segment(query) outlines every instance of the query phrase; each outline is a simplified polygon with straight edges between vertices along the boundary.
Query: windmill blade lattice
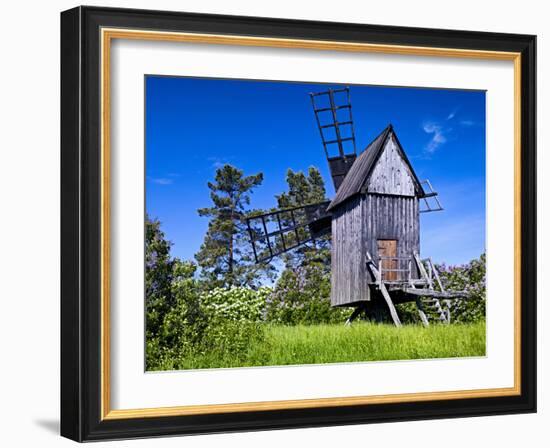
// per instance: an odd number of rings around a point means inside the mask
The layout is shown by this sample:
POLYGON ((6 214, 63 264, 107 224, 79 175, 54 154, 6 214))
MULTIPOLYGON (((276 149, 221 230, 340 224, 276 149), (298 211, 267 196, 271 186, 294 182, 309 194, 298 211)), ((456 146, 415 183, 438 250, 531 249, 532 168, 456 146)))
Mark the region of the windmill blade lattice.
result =
POLYGON ((330 89, 326 91, 310 94, 312 105, 325 153, 330 169, 335 190, 338 190, 341 183, 357 157, 355 135, 349 87, 338 89, 330 89))
POLYGON ((330 231, 331 219, 331 214, 325 211, 331 201, 325 201, 319 203, 279 210, 268 213, 250 216, 247 220, 248 231, 256 263, 263 262, 268 262, 275 257, 311 242, 330 231))
POLYGON ((426 179, 426 180, 421 181, 421 186, 424 191, 424 195, 420 200, 420 213, 426 213, 438 211, 442 211, 443 208, 438 198, 438 194, 433 188, 430 181, 426 179))

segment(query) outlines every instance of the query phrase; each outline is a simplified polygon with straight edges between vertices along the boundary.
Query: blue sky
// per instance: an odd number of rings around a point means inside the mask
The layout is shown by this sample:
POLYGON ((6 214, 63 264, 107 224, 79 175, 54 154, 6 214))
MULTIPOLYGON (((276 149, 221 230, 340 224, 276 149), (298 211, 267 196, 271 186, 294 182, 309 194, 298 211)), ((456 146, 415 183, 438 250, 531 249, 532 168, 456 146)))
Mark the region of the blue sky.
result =
MULTIPOLYGON (((252 208, 271 208, 276 204, 275 195, 286 190, 285 176, 287 169, 304 170, 313 165, 319 168, 326 182, 328 197, 332 197, 334 193, 309 94, 338 85, 238 80, 146 76, 146 211, 150 216, 160 219, 164 231, 173 244, 172 255, 191 260, 199 248, 209 221, 198 216, 197 209, 211 204, 207 182, 213 179, 216 169, 227 162, 244 170, 245 174, 264 173, 264 182, 252 194, 252 208)), ((464 263, 480 255, 485 247, 485 92, 473 91, 352 85, 350 89, 358 153, 391 122, 419 178, 428 178, 439 193, 444 211, 421 214, 421 254, 438 262, 464 263)))

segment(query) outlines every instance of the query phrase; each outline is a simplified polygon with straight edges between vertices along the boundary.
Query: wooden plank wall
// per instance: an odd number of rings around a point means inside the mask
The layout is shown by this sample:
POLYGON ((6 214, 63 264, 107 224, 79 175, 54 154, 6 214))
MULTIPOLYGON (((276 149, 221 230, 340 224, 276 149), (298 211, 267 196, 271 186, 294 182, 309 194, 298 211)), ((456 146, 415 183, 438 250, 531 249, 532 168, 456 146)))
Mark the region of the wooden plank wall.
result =
MULTIPOLYGON (((397 257, 411 257, 414 251, 419 252, 419 203, 416 197, 368 194, 358 195, 344 203, 334 211, 332 220, 331 303, 334 306, 350 305, 362 301, 370 300, 369 282, 374 281, 366 267, 366 250, 370 253, 378 264, 378 239, 397 239, 397 257)), ((417 279, 418 275, 415 269, 412 276, 417 279)))
POLYGON ((366 191, 372 193, 389 194, 405 196, 415 196, 415 189, 413 177, 407 165, 404 161, 397 146, 395 139, 392 135, 382 152, 370 176, 366 191))
POLYGON ((345 202, 334 211, 332 221, 331 288, 331 305, 336 306, 347 305, 361 301, 369 300, 369 290, 367 282, 366 263, 362 236, 364 232, 365 224, 361 197, 358 195, 345 202))
POLYGON ((377 240, 382 239, 397 239, 397 257, 410 257, 415 251, 419 253, 419 200, 415 197, 368 194, 362 197, 362 213, 365 218, 363 229, 363 237, 365 248, 378 263, 378 247, 377 240))

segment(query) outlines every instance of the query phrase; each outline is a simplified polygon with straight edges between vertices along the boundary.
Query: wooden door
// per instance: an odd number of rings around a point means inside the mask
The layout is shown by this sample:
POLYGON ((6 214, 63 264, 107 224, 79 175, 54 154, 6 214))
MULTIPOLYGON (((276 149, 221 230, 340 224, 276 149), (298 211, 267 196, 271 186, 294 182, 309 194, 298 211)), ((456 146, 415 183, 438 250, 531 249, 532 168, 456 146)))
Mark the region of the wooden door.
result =
POLYGON ((378 240, 378 254, 382 271, 382 280, 390 281, 394 281, 398 279, 398 273, 396 270, 398 267, 398 260, 394 257, 397 257, 397 240, 383 239, 385 240, 378 240))

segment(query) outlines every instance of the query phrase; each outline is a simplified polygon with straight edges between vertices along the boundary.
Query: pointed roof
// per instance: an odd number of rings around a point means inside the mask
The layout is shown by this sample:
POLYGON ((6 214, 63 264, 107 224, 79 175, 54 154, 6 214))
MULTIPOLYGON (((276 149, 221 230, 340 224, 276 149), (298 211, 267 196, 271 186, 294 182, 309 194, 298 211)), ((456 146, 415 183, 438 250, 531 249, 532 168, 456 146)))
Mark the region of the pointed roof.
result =
POLYGON ((326 210, 331 210, 331 209, 346 201, 353 196, 360 193, 364 185, 376 163, 388 139, 393 135, 403 158, 410 170, 420 196, 425 195, 422 187, 395 133, 391 124, 389 124, 366 148, 358 157, 350 169, 339 188, 334 198, 326 210))

